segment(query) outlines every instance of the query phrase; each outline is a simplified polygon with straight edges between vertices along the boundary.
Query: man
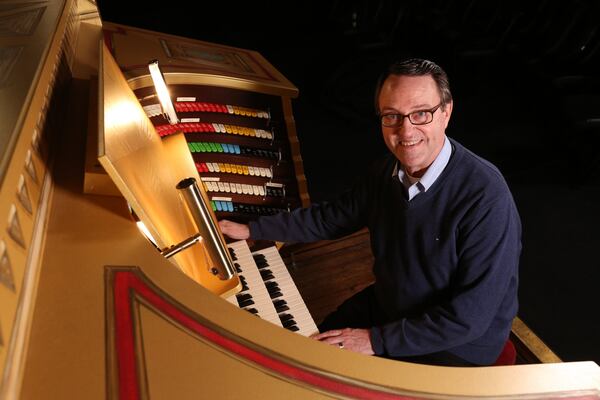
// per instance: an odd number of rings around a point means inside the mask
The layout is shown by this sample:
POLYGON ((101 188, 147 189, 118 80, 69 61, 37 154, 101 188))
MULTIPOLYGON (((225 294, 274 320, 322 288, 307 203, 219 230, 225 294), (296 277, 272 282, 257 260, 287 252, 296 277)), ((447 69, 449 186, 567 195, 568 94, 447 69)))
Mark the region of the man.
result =
POLYGON ((379 81, 376 93, 376 105, 381 121, 384 140, 392 154, 379 161, 347 192, 334 201, 259 219, 248 226, 227 221, 219 222, 223 233, 237 239, 253 238, 300 242, 338 238, 367 226, 370 232, 374 264, 375 283, 345 302, 321 324, 315 339, 356 352, 427 364, 464 366, 493 364, 501 352, 510 332, 511 323, 517 312, 518 263, 521 249, 521 230, 520 219, 505 180, 495 167, 444 134, 452 112, 453 102, 445 72, 432 61, 410 59, 392 65, 379 81))

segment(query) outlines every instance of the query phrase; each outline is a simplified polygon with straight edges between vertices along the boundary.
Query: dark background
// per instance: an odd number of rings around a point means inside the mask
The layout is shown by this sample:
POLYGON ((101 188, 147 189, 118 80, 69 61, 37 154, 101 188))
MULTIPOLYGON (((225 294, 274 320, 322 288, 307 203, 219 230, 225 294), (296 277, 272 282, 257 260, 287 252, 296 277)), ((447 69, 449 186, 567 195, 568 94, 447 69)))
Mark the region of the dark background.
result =
POLYGON ((374 113, 373 90, 378 74, 391 61, 408 55, 432 59, 448 72, 455 102, 453 115, 447 134, 498 166, 506 177, 522 217, 524 250, 521 261, 520 316, 564 361, 593 360, 600 364, 600 318, 595 295, 600 282, 600 262, 597 255, 600 244, 600 8, 597 1, 503 0, 422 0, 234 2, 164 2, 158 8, 141 1, 101 1, 99 5, 102 20, 258 51, 299 88, 300 94, 293 104, 311 200, 329 200, 351 183, 357 172, 386 151, 374 113))

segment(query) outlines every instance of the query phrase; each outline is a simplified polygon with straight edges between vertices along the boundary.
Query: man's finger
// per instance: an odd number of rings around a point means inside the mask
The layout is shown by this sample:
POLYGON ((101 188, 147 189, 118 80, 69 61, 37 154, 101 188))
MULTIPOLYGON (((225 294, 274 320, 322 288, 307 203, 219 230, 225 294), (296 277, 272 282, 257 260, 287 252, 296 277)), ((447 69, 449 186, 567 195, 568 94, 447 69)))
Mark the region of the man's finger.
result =
POLYGON ((331 337, 338 336, 342 334, 342 331, 340 330, 331 330, 322 333, 316 334, 311 336, 311 338, 318 340, 320 340, 331 337))

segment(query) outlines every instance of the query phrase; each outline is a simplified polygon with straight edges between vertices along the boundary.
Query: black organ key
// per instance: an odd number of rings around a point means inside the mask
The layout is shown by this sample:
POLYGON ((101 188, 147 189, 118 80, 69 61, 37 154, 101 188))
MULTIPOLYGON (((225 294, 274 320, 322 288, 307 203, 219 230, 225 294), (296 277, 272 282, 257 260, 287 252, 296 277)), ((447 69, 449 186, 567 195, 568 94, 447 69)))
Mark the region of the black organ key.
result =
POLYGON ((273 276, 271 271, 267 269, 263 269, 259 271, 262 278, 265 281, 269 280, 274 279, 274 276, 273 276))
POLYGON ((252 298, 252 295, 248 293, 238 293, 236 296, 240 309, 248 306, 254 304, 254 302, 252 298))
POLYGON ((248 299, 244 301, 238 303, 240 308, 242 308, 255 304, 255 303, 252 299, 248 299))
POLYGON ((237 259, 235 252, 233 249, 229 248, 229 250, 231 257, 233 261, 236 261, 237 259))
POLYGON ((254 260, 258 268, 261 269, 269 265, 265 257, 260 255, 256 255, 258 256, 254 256, 254 260))
POLYGON ((248 291, 249 289, 249 288, 245 279, 244 276, 240 275, 239 276, 240 281, 242 284, 242 291, 248 291))
POLYGON ((271 299, 276 299, 283 296, 282 292, 280 291, 276 291, 274 292, 269 292, 271 299))
POLYGON ((281 297, 282 295, 281 289, 279 287, 276 282, 272 281, 266 283, 272 285, 266 285, 268 293, 271 298, 271 299, 275 299, 281 297))
POLYGON ((293 320, 293 315, 289 314, 285 313, 287 314, 279 314, 280 320, 283 322, 290 321, 288 320, 293 320))
POLYGON ((289 319, 287 320, 282 322, 284 328, 292 330, 292 329, 290 328, 295 327, 297 328, 297 324, 296 321, 293 320, 295 319, 289 319))
POLYGON ((238 263, 234 263, 234 267, 235 267, 237 273, 241 273, 242 271, 242 270, 239 264, 238 263))
POLYGON ((251 294, 243 293, 238 293, 237 296, 238 302, 244 301, 252 298, 251 294))
POLYGON ((267 262, 265 261, 259 261, 255 264, 257 264, 257 267, 259 270, 269 266, 267 262))
POLYGON ((282 300, 277 300, 273 302, 274 305, 277 312, 277 313, 281 313, 290 309, 289 308, 287 305, 287 303, 285 300, 281 299, 282 300))

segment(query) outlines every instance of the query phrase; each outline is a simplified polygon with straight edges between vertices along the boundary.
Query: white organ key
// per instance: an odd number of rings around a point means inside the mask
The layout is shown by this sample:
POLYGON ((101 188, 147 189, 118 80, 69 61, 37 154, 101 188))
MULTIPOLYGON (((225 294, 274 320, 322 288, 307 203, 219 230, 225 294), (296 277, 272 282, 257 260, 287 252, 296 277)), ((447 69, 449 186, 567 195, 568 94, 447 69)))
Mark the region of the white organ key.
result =
POLYGON ((282 324, 256 265, 246 241, 242 240, 228 244, 228 247, 233 250, 235 257, 234 263, 242 270, 238 274, 245 282, 248 288, 235 295, 228 297, 227 301, 239 307, 251 312, 255 310, 259 317, 281 327, 282 324), (253 303, 241 307, 238 298, 243 298, 248 295, 253 303))
POLYGON ((284 300, 289 310, 283 310, 278 313, 280 319, 291 316, 291 320, 282 321, 282 325, 286 328, 286 323, 291 324, 287 328, 308 337, 314 333, 318 333, 318 329, 291 277, 275 246, 274 246, 252 253, 267 287, 269 287, 269 282, 275 282, 283 296, 277 298, 273 298, 274 305, 279 300, 284 300), (260 259, 262 255, 265 259, 267 266, 262 265, 260 259), (271 272, 273 278, 265 278, 267 271, 271 272), (298 329, 293 328, 295 325, 298 329))
POLYGON ((223 192, 228 193, 253 195, 258 196, 265 196, 265 190, 263 186, 244 184, 229 182, 219 181, 218 178, 213 178, 205 177, 202 182, 205 187, 205 190, 211 192, 223 192))

